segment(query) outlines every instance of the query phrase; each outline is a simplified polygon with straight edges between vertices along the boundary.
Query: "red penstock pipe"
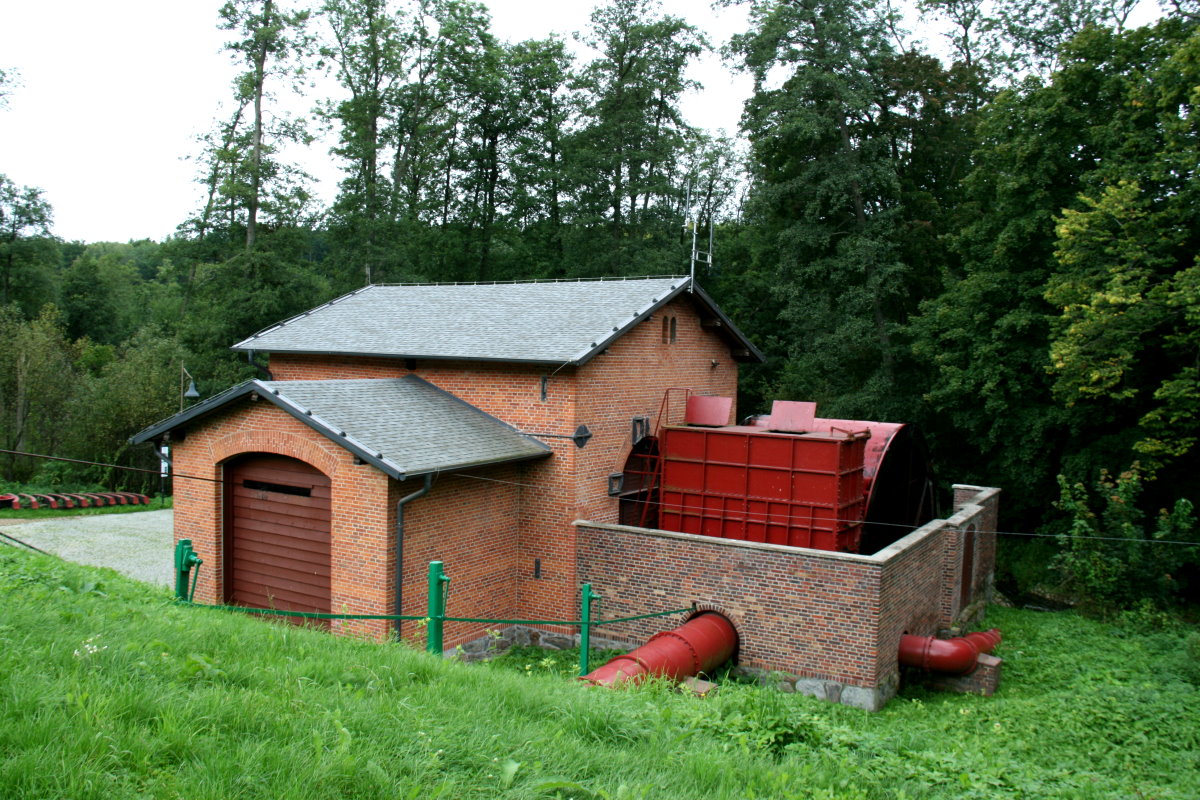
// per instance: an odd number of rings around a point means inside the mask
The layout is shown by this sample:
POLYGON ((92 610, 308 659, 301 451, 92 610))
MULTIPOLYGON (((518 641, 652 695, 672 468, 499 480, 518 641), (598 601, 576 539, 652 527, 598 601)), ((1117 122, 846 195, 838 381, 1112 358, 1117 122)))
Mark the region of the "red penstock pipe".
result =
POLYGON ((626 681, 637 683, 653 676, 662 676, 676 681, 715 669, 731 658, 737 646, 738 636, 731 622, 722 615, 714 612, 704 612, 674 630, 657 634, 640 647, 627 654, 616 657, 580 679, 596 685, 613 686, 626 681))
POLYGON ((980 652, 990 652, 1000 641, 1000 633, 996 628, 991 631, 948 639, 907 635, 900 637, 899 664, 926 670, 956 674, 965 674, 974 671, 980 652))
POLYGON ((998 629, 994 628, 987 631, 970 633, 963 637, 975 642, 981 653, 990 653, 999 645, 1002 640, 1001 632, 998 629))

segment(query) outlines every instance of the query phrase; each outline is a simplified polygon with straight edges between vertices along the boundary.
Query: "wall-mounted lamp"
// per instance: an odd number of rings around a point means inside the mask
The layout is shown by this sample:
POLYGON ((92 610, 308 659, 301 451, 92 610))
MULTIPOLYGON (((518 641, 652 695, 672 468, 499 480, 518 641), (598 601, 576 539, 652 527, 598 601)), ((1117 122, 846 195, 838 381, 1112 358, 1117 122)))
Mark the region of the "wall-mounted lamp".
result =
POLYGON ((180 387, 180 412, 184 411, 185 398, 192 400, 200 398, 200 394, 196 387, 194 379, 182 364, 181 366, 180 387), (185 392, 184 384, 185 376, 188 382, 187 387, 185 392))

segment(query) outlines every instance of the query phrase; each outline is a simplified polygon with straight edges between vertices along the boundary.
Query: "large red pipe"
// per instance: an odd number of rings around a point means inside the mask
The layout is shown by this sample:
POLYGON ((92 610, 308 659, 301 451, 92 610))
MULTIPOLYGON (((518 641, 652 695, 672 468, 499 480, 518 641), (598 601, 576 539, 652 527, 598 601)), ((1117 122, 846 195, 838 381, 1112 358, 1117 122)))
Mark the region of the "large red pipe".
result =
POLYGON ((1001 632, 994 628, 988 631, 972 633, 964 636, 948 639, 908 635, 903 635, 900 642, 899 657, 900 664, 926 670, 956 674, 965 674, 974 671, 980 653, 989 653, 1001 642, 1001 632))
POLYGON ((580 679, 596 685, 613 686, 623 682, 639 683, 653 676, 661 676, 676 681, 715 669, 733 657, 738 643, 737 631, 727 618, 717 612, 703 612, 674 630, 656 634, 642 646, 628 653, 615 658, 580 679))

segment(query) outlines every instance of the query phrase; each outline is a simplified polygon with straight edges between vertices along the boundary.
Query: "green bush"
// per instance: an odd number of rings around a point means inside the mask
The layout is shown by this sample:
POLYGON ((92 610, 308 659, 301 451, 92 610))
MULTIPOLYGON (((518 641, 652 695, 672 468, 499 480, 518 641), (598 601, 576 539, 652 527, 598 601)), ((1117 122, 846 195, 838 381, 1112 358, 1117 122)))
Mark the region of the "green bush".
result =
POLYGON ((1069 586, 1086 606, 1104 611, 1132 609, 1145 606, 1166 607, 1178 599, 1180 571, 1200 561, 1200 551, 1192 502, 1180 498, 1171 510, 1161 509, 1151 529, 1147 527, 1146 514, 1139 504, 1143 483, 1141 471, 1136 465, 1115 477, 1103 471, 1092 494, 1080 483, 1069 483, 1063 475, 1058 477, 1061 496, 1055 507, 1069 515, 1068 529, 1059 538, 1062 550, 1056 561, 1069 586))

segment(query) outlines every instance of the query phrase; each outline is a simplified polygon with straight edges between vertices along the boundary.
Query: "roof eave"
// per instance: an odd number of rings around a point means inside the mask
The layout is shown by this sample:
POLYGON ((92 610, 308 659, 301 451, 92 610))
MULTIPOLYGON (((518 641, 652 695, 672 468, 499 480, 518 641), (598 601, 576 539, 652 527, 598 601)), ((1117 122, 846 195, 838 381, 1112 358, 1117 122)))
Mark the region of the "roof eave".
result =
POLYGON ((520 359, 493 357, 441 355, 425 353, 395 353, 337 350, 319 350, 254 347, 242 347, 240 342, 229 349, 236 352, 254 352, 258 353, 298 355, 380 358, 394 360, 404 360, 409 359, 431 361, 508 363, 527 364, 533 366, 559 366, 565 362, 574 363, 566 359, 520 359))
POLYGON ((766 361, 766 356, 758 349, 720 308, 711 297, 698 285, 693 284, 693 295, 699 299, 719 322, 721 327, 729 338, 741 345, 741 349, 745 351, 745 355, 735 355, 735 360, 749 362, 761 363, 766 361))
POLYGON ((691 279, 683 276, 662 298, 654 298, 650 306, 632 316, 629 322, 617 327, 600 341, 591 345, 588 349, 576 354, 574 358, 567 363, 577 366, 582 366, 598 355, 604 352, 610 345, 684 292, 687 288, 691 279))
POLYGON ((173 430, 217 411, 246 396, 256 393, 310 428, 344 448, 362 461, 375 467, 396 480, 442 472, 533 460, 551 455, 553 451, 549 445, 478 409, 449 393, 415 376, 408 376, 491 418, 540 447, 541 451, 516 456, 423 468, 410 471, 350 436, 346 432, 283 395, 278 388, 269 386, 256 379, 243 382, 188 409, 147 428, 130 438, 130 444, 137 444, 156 439, 173 430))
POLYGON ((403 480, 407 477, 404 468, 376 451, 372 450, 305 408, 291 401, 275 389, 255 379, 237 385, 184 411, 147 428, 130 438, 130 444, 137 444, 156 439, 173 430, 215 412, 248 395, 256 393, 323 436, 338 444, 361 460, 374 466, 397 480, 403 480))
POLYGON ((685 277, 662 298, 656 299, 649 307, 632 318, 629 322, 615 330, 602 341, 575 356, 569 363, 580 367, 602 352, 615 341, 666 305, 685 293, 691 294, 719 324, 717 333, 729 342, 732 357, 739 362, 761 363, 767 360, 765 356, 740 330, 715 302, 693 279, 685 277))
POLYGON ((475 461, 429 468, 420 468, 411 470, 406 473, 408 477, 418 477, 430 474, 436 474, 514 463, 536 460, 551 456, 553 452, 549 447, 544 451, 519 456, 496 459, 475 461))
POLYGON ((131 437, 128 441, 132 444, 138 444, 158 438, 166 433, 203 416, 216 411, 233 401, 255 390, 256 385, 262 386, 257 380, 251 380, 236 385, 189 408, 151 425, 131 437))

